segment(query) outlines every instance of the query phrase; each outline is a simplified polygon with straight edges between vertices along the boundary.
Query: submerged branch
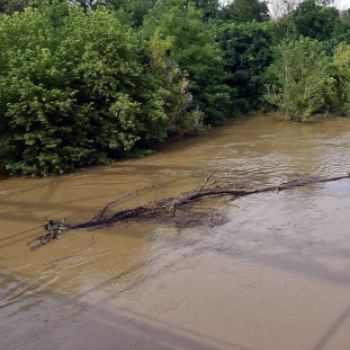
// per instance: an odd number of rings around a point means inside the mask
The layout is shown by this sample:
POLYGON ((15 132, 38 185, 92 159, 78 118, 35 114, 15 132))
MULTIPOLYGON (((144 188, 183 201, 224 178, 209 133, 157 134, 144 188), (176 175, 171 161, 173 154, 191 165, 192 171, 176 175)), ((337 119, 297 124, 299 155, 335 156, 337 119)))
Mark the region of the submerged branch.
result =
POLYGON ((206 178, 201 186, 197 189, 180 193, 175 196, 161 200, 148 202, 138 206, 117 211, 107 216, 106 213, 115 205, 122 202, 128 197, 153 188, 159 184, 142 188, 133 192, 129 192, 120 197, 116 200, 108 203, 97 213, 91 221, 69 225, 64 223, 64 219, 57 223, 51 220, 47 220, 45 226, 46 233, 36 238, 28 244, 33 250, 43 246, 68 231, 87 228, 104 228, 112 226, 122 222, 137 222, 141 221, 156 222, 174 222, 180 227, 195 226, 209 224, 216 224, 220 222, 220 217, 214 209, 200 210, 195 204, 205 197, 230 195, 234 198, 260 193, 277 191, 277 192, 296 187, 304 186, 317 183, 322 183, 340 180, 350 177, 350 173, 341 174, 331 177, 307 177, 278 185, 259 186, 246 185, 227 181, 227 176, 222 176, 216 179, 213 183, 208 185, 209 180, 213 177, 216 171, 215 171, 206 178), (32 245, 33 242, 39 243, 32 245))

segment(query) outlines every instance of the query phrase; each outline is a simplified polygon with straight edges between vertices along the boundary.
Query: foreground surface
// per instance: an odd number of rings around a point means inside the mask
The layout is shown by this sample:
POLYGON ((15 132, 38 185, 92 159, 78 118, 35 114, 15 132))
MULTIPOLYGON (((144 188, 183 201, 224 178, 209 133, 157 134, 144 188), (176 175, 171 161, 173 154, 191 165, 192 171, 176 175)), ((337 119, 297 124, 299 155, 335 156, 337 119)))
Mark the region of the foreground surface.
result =
POLYGON ((214 167, 233 168, 233 176, 239 181, 268 184, 292 180, 298 174, 328 175, 348 171, 350 124, 350 119, 337 118, 318 125, 280 124, 273 115, 238 121, 220 129, 213 130, 205 136, 168 145, 152 157, 118 163, 111 167, 89 169, 73 175, 46 179, 2 178, 0 184, 0 308, 0 347, 6 349, 194 349, 282 350, 350 350, 350 238, 349 234, 350 180, 344 180, 276 193, 256 195, 226 203, 228 222, 217 228, 198 228, 179 232, 173 227, 144 225, 116 228, 105 231, 80 231, 69 234, 53 244, 34 252, 27 250, 26 242, 40 233, 44 217, 58 218, 62 215, 75 222, 88 220, 101 205, 132 189, 163 182, 152 194, 134 201, 165 197, 198 186, 214 167))

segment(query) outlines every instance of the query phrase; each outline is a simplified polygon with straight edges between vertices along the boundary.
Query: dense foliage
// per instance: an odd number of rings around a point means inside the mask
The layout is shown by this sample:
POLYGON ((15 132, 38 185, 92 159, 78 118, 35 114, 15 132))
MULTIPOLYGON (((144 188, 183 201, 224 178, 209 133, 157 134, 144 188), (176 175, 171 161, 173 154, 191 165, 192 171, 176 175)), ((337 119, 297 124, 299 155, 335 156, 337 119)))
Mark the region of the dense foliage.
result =
POLYGON ((298 34, 303 36, 308 37, 322 41, 330 39, 337 25, 340 21, 339 11, 333 7, 322 6, 313 0, 306 0, 301 3, 293 13, 293 22, 295 23, 295 27, 298 34))
POLYGON ((272 62, 272 37, 269 23, 263 23, 251 22, 242 24, 231 23, 222 25, 219 30, 219 42, 223 51, 224 57, 224 68, 227 73, 226 83, 230 86, 230 91, 232 110, 235 114, 240 114, 247 113, 252 110, 258 110, 263 108, 266 104, 263 96, 265 92, 265 85, 268 81, 266 75, 266 71, 272 62))
POLYGON ((59 174, 72 171, 82 166, 107 163, 117 158, 145 154, 154 148, 157 142, 208 126, 223 123, 228 117, 256 111, 278 108, 285 119, 297 121, 312 121, 336 108, 347 114, 350 108, 350 11, 339 11, 324 1, 306 0, 297 5, 281 0, 281 13, 271 21, 266 2, 255 0, 238 0, 224 5, 217 0, 141 0, 133 2, 125 0, 4 0, 0 4, 0 165, 10 172, 34 175, 59 174))
POLYGON ((50 17, 39 13, 35 10, 29 10, 23 15, 16 14, 2 19, 0 34, 1 59, 0 80, 0 157, 9 171, 31 174, 39 174, 62 173, 83 165, 103 163, 112 158, 123 156, 136 146, 147 147, 156 140, 163 140, 166 136, 167 118, 162 108, 162 97, 147 66, 142 64, 142 46, 132 31, 122 26, 114 15, 101 8, 87 17, 80 11, 71 10, 62 25, 57 27, 50 17))
POLYGON ((201 17, 202 13, 198 10, 190 2, 187 6, 183 6, 183 0, 170 0, 160 4, 157 9, 149 13, 146 17, 143 29, 144 35, 147 40, 149 35, 153 36, 157 34, 158 39, 163 40, 169 39, 170 44, 166 54, 168 59, 177 63, 186 74, 188 78, 190 91, 193 96, 193 105, 204 113, 206 119, 212 123, 219 123, 225 120, 226 112, 229 101, 229 89, 224 83, 225 72, 223 66, 222 53, 219 46, 215 40, 214 31, 210 30, 210 27, 201 21, 201 17))
POLYGON ((228 21, 236 23, 245 23, 250 22, 254 20, 258 22, 264 22, 269 20, 269 13, 267 3, 263 1, 255 0, 235 0, 223 8, 221 17, 227 22, 228 21))
POLYGON ((271 70, 278 79, 278 85, 271 88, 267 98, 270 102, 277 105, 282 113, 285 119, 296 121, 310 121, 314 113, 325 109, 327 98, 331 93, 331 88, 333 80, 330 76, 329 63, 330 59, 327 57, 322 45, 319 41, 301 37, 298 41, 282 42, 277 48, 275 61, 271 68, 271 70))

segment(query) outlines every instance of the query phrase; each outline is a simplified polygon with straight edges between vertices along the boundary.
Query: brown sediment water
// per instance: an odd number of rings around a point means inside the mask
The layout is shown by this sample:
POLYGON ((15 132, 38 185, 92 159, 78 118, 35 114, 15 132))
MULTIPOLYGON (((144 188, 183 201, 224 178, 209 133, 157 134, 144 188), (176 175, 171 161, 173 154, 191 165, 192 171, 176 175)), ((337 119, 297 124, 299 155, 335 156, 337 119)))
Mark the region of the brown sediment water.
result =
POLYGON ((48 178, 2 177, 0 181, 0 349, 70 349, 131 349, 145 350, 178 349, 288 350, 350 350, 350 180, 291 189, 284 192, 259 194, 224 203, 229 221, 221 227, 200 227, 184 230, 180 233, 170 225, 133 224, 102 230, 82 230, 70 232, 59 240, 36 251, 30 251, 25 243, 42 233, 43 219, 65 217, 72 223, 89 220, 103 204, 137 188, 162 183, 146 195, 130 199, 130 206, 146 200, 163 198, 197 187, 214 168, 232 170, 233 179, 242 182, 268 185, 289 181, 301 174, 328 176, 350 170, 350 118, 335 117, 317 125, 279 122, 276 115, 270 114, 233 121, 202 136, 190 138, 164 145, 151 157, 120 161, 111 166, 85 169, 76 174, 48 178))

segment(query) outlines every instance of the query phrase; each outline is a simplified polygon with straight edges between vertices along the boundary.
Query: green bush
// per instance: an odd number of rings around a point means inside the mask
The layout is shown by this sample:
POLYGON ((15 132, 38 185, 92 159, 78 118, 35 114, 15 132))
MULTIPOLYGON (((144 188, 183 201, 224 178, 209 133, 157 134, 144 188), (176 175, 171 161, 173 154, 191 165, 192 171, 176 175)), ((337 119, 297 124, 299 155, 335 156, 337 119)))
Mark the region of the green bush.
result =
POLYGON ((241 114, 256 110, 262 109, 266 103, 264 98, 265 90, 264 84, 268 82, 265 72, 272 62, 272 37, 270 33, 270 25, 266 23, 251 22, 251 23, 238 24, 234 23, 222 25, 219 29, 218 39, 224 54, 224 68, 227 74, 226 83, 230 88, 231 94, 232 112, 235 114, 241 114))
POLYGON ((270 69, 270 73, 276 77, 278 81, 277 86, 268 86, 269 93, 265 96, 271 104, 278 106, 283 115, 283 119, 302 122, 315 120, 323 115, 330 106, 327 102, 331 100, 332 92, 332 88, 334 81, 330 74, 330 65, 331 59, 326 54, 321 43, 316 40, 300 37, 298 41, 282 42, 276 49, 276 54, 275 61, 270 69))
POLYGON ((226 76, 223 63, 222 52, 215 39, 215 32, 211 26, 201 21, 202 16, 202 12, 198 10, 190 3, 185 7, 182 0, 167 0, 155 4, 155 9, 145 17, 145 23, 143 29, 143 35, 148 40, 153 37, 157 32, 158 40, 169 41, 169 47, 167 51, 167 59, 177 63, 186 76, 189 82, 189 91, 193 96, 193 100, 191 106, 192 111, 198 108, 202 112, 207 123, 218 124, 226 120, 227 114, 227 107, 230 103, 229 88, 224 81, 226 76))
POLYGON ((334 50, 333 65, 332 70, 333 74, 336 79, 334 99, 340 109, 344 113, 350 113, 350 45, 344 42, 335 47, 334 50))
POLYGON ((311 0, 305 0, 298 5, 298 7, 292 12, 292 17, 297 34, 300 35, 321 41, 330 40, 337 26, 340 22, 339 10, 334 7, 326 5, 332 4, 332 2, 323 1, 311 0))
POLYGON ((163 99, 146 64, 142 64, 144 54, 142 46, 132 31, 121 25, 113 14, 102 8, 85 16, 82 11, 70 7, 69 13, 59 27, 52 19, 52 10, 48 16, 44 11, 29 9, 23 14, 15 14, 10 17, 4 16, 0 24, 0 161, 9 172, 35 175, 40 174, 58 174, 71 171, 79 167, 92 164, 100 164, 125 155, 138 148, 150 147, 154 142, 165 138, 167 134, 168 121, 163 109, 163 99))

